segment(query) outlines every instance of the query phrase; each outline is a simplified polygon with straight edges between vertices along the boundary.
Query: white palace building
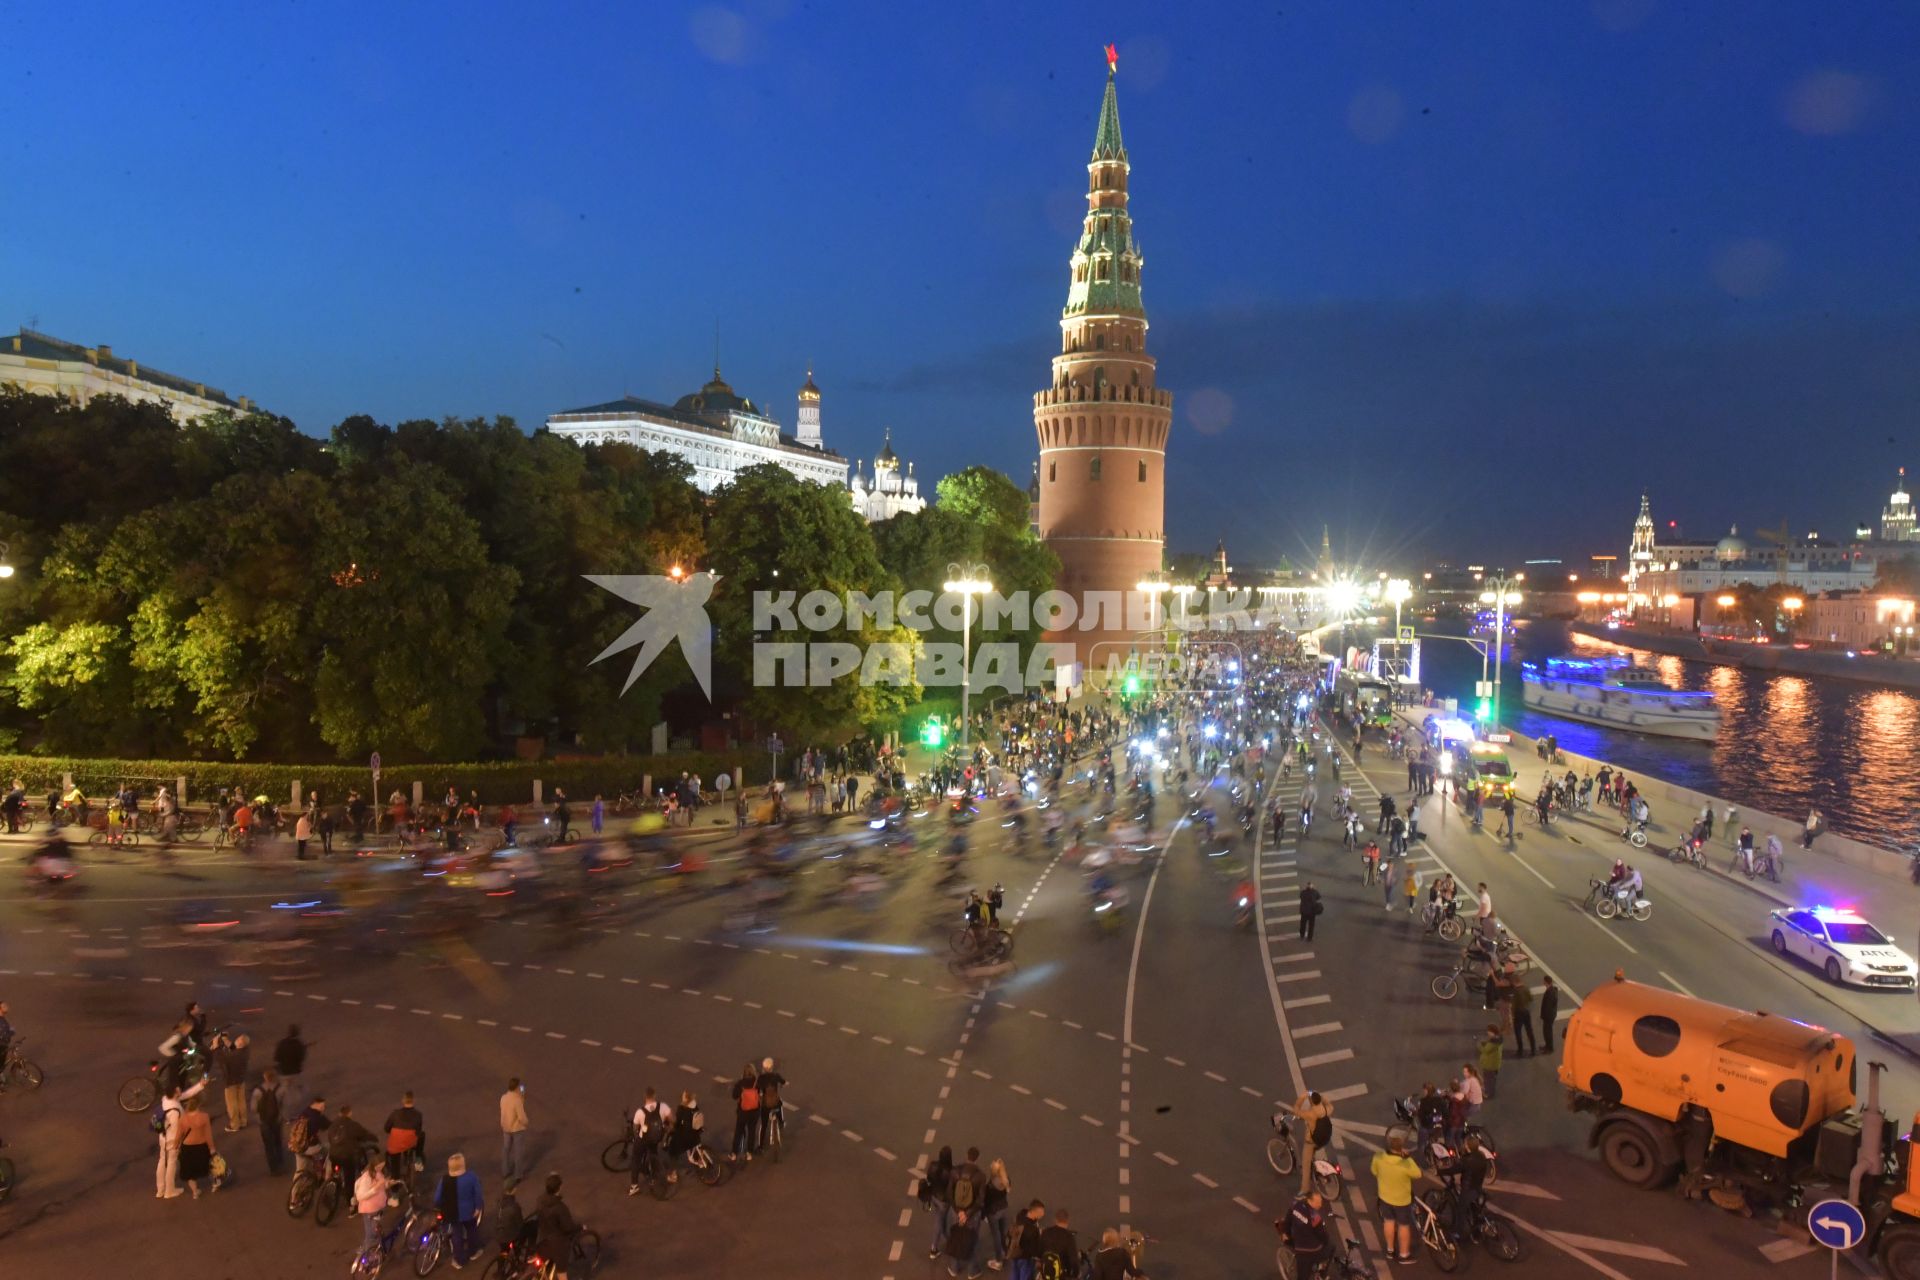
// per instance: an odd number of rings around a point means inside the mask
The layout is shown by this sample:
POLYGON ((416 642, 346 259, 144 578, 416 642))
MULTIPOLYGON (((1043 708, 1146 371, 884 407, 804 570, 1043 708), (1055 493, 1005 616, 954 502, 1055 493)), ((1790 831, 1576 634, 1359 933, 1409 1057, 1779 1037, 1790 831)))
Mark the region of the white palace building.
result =
POLYGON ((925 508, 909 465, 903 478, 889 440, 875 464, 873 481, 860 474, 850 482, 848 460, 825 446, 821 431, 821 393, 810 372, 797 397, 796 431, 788 435, 770 414, 733 390, 716 365, 712 381, 670 406, 628 395, 614 401, 552 414, 545 423, 548 430, 582 444, 626 443, 645 450, 679 455, 692 466, 695 486, 706 494, 728 485, 740 469, 772 462, 809 482, 834 485, 847 492, 853 509, 870 521, 925 508))

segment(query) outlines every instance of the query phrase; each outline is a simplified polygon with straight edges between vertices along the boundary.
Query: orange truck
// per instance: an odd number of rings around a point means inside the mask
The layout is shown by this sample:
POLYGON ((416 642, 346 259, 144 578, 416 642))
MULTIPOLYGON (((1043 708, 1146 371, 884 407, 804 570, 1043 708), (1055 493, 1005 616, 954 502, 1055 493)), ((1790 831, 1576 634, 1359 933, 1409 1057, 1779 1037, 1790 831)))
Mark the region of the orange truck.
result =
POLYGON ((1889 1280, 1920 1280, 1920 1172, 1910 1154, 1920 1121, 1898 1139, 1878 1105, 1879 1064, 1871 1062, 1867 1105, 1856 1108, 1857 1051, 1847 1036, 1767 1012, 1748 1012, 1620 978, 1591 992, 1567 1023, 1558 1075, 1573 1109, 1593 1116, 1589 1141, 1613 1175, 1638 1188, 1658 1188, 1683 1175, 1690 1195, 1712 1186, 1738 1192, 1743 1204, 1788 1212, 1827 1193, 1843 1196, 1860 1208, 1868 1223, 1863 1248, 1875 1254, 1889 1280))

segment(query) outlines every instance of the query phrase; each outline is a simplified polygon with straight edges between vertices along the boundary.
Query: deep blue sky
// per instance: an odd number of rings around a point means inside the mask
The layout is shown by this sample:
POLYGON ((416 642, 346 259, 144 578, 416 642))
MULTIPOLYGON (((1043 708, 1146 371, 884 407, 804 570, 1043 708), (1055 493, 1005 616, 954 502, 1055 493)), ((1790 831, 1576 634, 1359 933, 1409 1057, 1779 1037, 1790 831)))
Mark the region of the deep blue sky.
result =
POLYGON ((1206 550, 1220 534, 1243 562, 1306 550, 1330 520, 1337 546, 1506 558, 1622 549, 1641 485, 1694 532, 1780 520, 1832 529, 1879 510, 1897 462, 1920 466, 1920 7, 1898 4, 1583 2, 957 5, 744 1, 731 5, 134 3, 1 10, 0 329, 24 322, 249 395, 318 433, 345 415, 510 414, 522 422, 627 392, 669 400, 705 380, 718 318, 727 377, 789 424, 807 361, 815 362, 830 445, 870 457, 885 425, 928 477, 979 460, 1026 478, 1034 448, 1029 395, 1047 382, 1104 71, 1100 45, 1115 40, 1154 350, 1177 401, 1167 520, 1177 546, 1206 550))

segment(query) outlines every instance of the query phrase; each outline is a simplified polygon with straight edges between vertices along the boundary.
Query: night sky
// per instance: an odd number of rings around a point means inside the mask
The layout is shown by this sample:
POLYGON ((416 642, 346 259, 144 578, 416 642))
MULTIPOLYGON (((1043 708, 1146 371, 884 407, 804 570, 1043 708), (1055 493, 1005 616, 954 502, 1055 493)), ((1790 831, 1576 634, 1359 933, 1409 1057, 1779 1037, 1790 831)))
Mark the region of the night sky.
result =
POLYGON ((1047 383, 1110 40, 1115 41, 1153 348, 1176 401, 1167 522, 1176 549, 1208 550, 1220 535, 1243 564, 1310 552, 1326 519, 1342 554, 1507 558, 1623 551, 1641 487, 1691 534, 1789 521, 1838 534, 1879 510, 1899 462, 1920 469, 1920 6, 1702 2, 977 5, 252 3, 12 5, 1 11, 0 329, 24 323, 244 394, 320 433, 344 416, 510 415, 531 428, 549 412, 632 394, 671 401, 707 378, 718 320, 726 377, 792 427, 795 390, 814 362, 829 445, 870 458, 886 425, 924 477, 983 461, 1026 479, 1035 449, 1030 396, 1047 383))

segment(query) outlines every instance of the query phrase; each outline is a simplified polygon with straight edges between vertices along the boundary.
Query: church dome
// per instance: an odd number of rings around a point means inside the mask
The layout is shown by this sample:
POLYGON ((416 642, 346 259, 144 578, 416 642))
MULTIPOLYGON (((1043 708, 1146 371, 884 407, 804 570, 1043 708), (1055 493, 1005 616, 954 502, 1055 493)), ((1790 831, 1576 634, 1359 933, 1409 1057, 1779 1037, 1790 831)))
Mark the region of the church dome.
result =
POLYGON ((675 402, 674 408, 694 413, 723 414, 734 411, 758 413, 751 401, 736 394, 729 384, 725 382, 716 366, 713 378, 696 393, 684 396, 675 402))
POLYGON ((1738 537, 1737 526, 1732 526, 1728 535, 1720 539, 1716 546, 1716 556, 1723 561, 1737 561, 1743 559, 1748 551, 1747 544, 1738 537))
POLYGON ((819 402, 822 393, 813 380, 811 367, 809 367, 806 380, 798 394, 799 400, 807 402, 819 402))
POLYGON ((899 458, 891 446, 891 435, 889 427, 886 431, 882 449, 875 459, 875 468, 876 472, 897 470, 899 466, 899 458))

